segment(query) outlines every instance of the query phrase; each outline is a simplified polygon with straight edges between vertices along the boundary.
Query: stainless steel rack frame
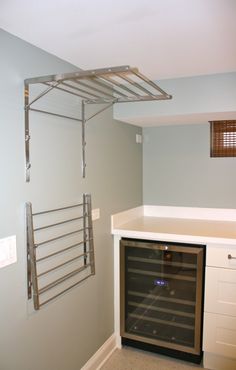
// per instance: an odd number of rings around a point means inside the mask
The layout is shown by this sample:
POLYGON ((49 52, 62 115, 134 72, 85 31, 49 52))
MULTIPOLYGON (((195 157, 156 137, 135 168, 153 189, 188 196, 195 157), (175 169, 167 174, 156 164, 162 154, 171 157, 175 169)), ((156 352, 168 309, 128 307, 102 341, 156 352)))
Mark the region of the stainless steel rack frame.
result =
POLYGON ((67 118, 81 122, 82 132, 82 176, 85 177, 85 170, 86 166, 85 155, 85 124, 91 119, 116 103, 129 102, 154 101, 171 99, 173 97, 168 94, 157 85, 139 72, 137 68, 133 68, 128 66, 120 66, 116 67, 106 68, 101 69, 82 71, 71 73, 55 75, 51 75, 26 79, 24 82, 25 91, 24 96, 25 122, 25 146, 26 168, 26 181, 30 182, 30 149, 29 144, 30 140, 29 117, 29 112, 32 111, 40 113, 44 113, 62 118, 67 118), (46 110, 33 108, 33 104, 38 101, 44 96, 55 89, 79 97, 81 104, 81 117, 72 117, 54 112, 50 112, 46 110), (37 96, 30 100, 30 85, 41 84, 46 85, 46 89, 37 96), (94 114, 86 118, 86 104, 106 104, 106 106, 99 110, 94 114))
POLYGON ((28 281, 28 299, 33 298, 34 307, 37 311, 44 305, 63 294, 91 276, 95 274, 94 244, 93 235, 91 194, 83 194, 83 201, 79 204, 32 213, 32 203, 26 202, 26 221, 28 281), (47 297, 42 300, 42 296, 47 297), (53 218, 53 222, 49 221, 53 218))

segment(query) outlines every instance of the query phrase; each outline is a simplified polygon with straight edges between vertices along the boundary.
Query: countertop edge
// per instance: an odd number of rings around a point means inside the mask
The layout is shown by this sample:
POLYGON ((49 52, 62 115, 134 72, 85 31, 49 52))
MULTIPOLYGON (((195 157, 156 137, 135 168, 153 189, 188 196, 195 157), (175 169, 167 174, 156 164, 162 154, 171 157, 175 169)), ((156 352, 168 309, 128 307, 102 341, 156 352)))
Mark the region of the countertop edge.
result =
POLYGON ((117 229, 113 229, 112 234, 117 236, 138 239, 157 240, 169 242, 179 242, 188 243, 205 244, 203 245, 209 244, 232 245, 236 245, 236 240, 229 238, 211 237, 191 235, 171 234, 152 232, 146 232, 134 230, 117 229))

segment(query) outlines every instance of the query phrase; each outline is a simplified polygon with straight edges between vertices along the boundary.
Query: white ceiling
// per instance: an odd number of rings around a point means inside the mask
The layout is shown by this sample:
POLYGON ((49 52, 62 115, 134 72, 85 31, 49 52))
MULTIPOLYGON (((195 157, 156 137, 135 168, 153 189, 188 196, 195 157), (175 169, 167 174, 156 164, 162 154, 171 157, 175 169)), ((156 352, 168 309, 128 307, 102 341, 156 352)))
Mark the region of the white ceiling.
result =
POLYGON ((138 67, 141 72, 153 79, 173 78, 178 77, 236 71, 236 0, 121 0, 117 1, 106 0, 0 0, 0 27, 21 38, 84 69, 88 69, 122 65, 129 65, 138 67))

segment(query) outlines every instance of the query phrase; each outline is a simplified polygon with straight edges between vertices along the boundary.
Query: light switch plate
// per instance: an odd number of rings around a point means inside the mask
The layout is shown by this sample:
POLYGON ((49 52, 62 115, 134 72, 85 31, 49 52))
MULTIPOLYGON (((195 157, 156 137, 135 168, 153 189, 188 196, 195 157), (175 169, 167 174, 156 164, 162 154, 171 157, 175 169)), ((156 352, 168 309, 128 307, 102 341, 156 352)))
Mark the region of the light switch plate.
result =
POLYGON ((0 268, 2 268, 9 265, 14 263, 17 261, 16 246, 16 236, 14 235, 1 239, 0 240, 0 268))
POLYGON ((92 220, 94 221, 100 218, 100 210, 98 207, 97 209, 93 209, 92 212, 92 220))
POLYGON ((142 142, 142 135, 140 134, 136 134, 136 143, 141 144, 142 142))

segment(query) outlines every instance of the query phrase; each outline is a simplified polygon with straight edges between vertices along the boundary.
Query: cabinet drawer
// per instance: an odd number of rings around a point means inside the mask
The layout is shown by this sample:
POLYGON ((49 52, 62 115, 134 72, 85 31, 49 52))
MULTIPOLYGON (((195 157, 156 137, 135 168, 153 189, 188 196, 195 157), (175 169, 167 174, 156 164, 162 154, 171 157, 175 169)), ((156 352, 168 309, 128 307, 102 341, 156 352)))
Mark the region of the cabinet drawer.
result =
POLYGON ((223 356, 232 358, 236 358, 236 318, 227 316, 209 313, 205 313, 204 316, 203 342, 203 350, 207 352, 215 353, 223 356))
POLYGON ((226 315, 231 315, 236 317, 236 270, 226 269, 220 268, 208 267, 206 268, 205 287, 205 298, 204 311, 208 312, 219 313, 226 315))
POLYGON ((223 267, 223 268, 236 269, 236 246, 218 245, 207 245, 206 261, 206 265, 208 266, 223 267), (233 258, 229 258, 229 254, 231 257, 235 257, 235 259, 233 258))

